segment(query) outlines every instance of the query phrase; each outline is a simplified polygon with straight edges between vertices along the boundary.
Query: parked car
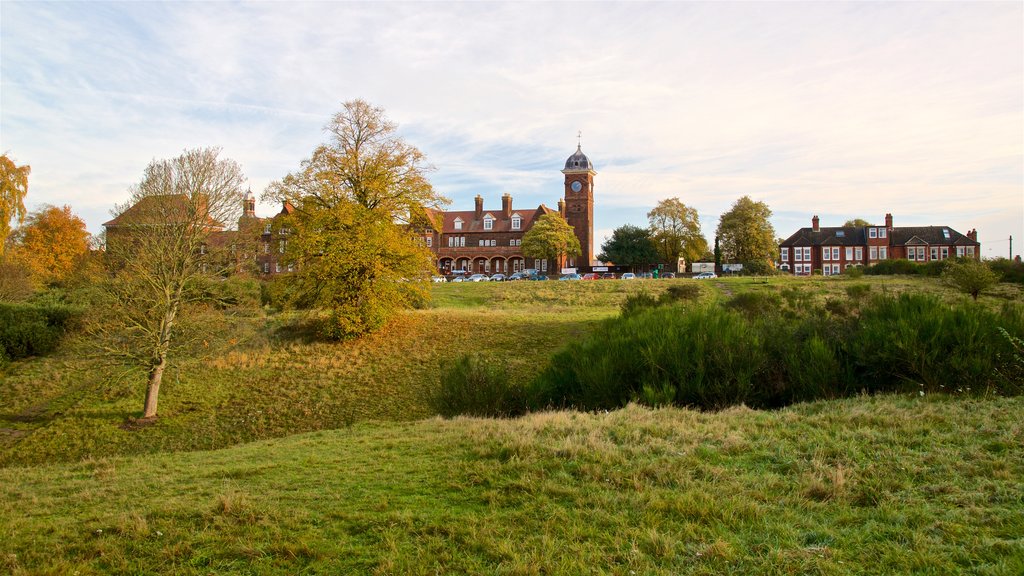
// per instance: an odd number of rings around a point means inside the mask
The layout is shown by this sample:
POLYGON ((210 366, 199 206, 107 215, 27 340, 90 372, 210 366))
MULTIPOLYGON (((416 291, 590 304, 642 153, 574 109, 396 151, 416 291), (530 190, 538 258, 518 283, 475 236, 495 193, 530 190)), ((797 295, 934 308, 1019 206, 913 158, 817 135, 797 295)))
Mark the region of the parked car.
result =
POLYGON ((670 272, 666 272, 662 274, 661 274, 660 278, 667 279, 673 279, 676 277, 675 273, 670 272))
POLYGON ((582 280, 582 275, 574 273, 569 273, 571 274, 566 274, 562 275, 559 279, 561 281, 565 281, 582 280))
POLYGON ((447 279, 443 276, 434 275, 433 277, 432 275, 432 282, 437 283, 443 283, 447 282, 447 279))
POLYGON ((601 276, 602 279, 617 279, 615 273, 609 272, 605 273, 604 272, 601 276))
POLYGON ((529 277, 529 280, 538 281, 544 281, 548 279, 547 275, 541 274, 536 274, 529 277))
POLYGON ((448 281, 451 282, 464 282, 467 280, 462 276, 454 276, 448 281))
POLYGON ((582 279, 585 280, 596 280, 600 279, 600 275, 596 273, 588 273, 584 275, 583 275, 582 279))
POLYGON ((696 280, 705 279, 712 279, 717 278, 717 274, 709 272, 705 272, 697 275, 692 278, 696 280))
POLYGON ((466 281, 472 282, 476 282, 489 281, 488 275, 477 273, 479 274, 474 274, 467 279, 466 281))
POLYGON ((500 273, 497 273, 490 277, 490 281, 501 282, 501 281, 505 281, 506 279, 505 275, 500 273))
POLYGON ((648 272, 649 273, 642 273, 640 276, 641 279, 653 279, 653 274, 648 272))
POLYGON ((636 275, 633 273, 625 273, 619 278, 622 280, 633 280, 637 279, 636 275))
POLYGON ((515 272, 506 279, 506 281, 514 281, 525 280, 529 279, 529 276, 523 272, 515 272))

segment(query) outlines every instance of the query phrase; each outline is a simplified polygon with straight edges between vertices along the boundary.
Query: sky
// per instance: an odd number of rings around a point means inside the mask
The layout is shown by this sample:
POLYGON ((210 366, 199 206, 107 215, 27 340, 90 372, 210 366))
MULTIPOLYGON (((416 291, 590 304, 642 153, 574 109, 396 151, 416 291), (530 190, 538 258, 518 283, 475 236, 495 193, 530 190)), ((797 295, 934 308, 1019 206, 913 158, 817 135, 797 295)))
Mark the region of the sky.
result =
MULTIPOLYGON (((436 169, 430 177, 436 191, 452 200, 451 210, 472 210, 474 196, 483 195, 486 209, 500 209, 502 193, 512 194, 514 208, 555 207, 564 190, 561 170, 579 142, 595 166, 595 249, 622 224, 647 225, 646 213, 660 200, 675 197, 698 210, 704 235, 712 241, 721 214, 745 195, 769 205, 777 236, 787 237, 819 215, 822 226, 837 226, 854 217, 881 224, 890 212, 896 226, 946 225, 963 233, 976 228, 984 257, 1007 256, 1024 246, 1024 2, 675 2, 351 3, 329 2, 18 2, 0 1, 0 151, 31 168, 27 208, 68 204, 96 234, 151 160, 175 157, 187 148, 220 146, 224 157, 239 161, 257 198, 271 182, 295 170, 326 137, 322 128, 345 101, 361 98, 384 109, 405 140, 421 150, 436 169)), ((257 214, 271 216, 279 207, 260 202, 257 214)))

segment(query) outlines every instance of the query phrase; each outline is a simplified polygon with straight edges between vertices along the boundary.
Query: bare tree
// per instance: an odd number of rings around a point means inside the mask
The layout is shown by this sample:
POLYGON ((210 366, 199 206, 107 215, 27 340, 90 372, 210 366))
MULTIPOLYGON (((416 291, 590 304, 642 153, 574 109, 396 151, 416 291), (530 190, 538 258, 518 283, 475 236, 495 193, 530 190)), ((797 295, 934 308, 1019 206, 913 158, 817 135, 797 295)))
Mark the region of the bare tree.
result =
POLYGON ((109 284, 114 302, 115 323, 120 330, 119 338, 111 340, 110 350, 144 366, 149 374, 143 419, 156 416, 159 390, 178 322, 184 306, 197 296, 193 289, 201 277, 218 273, 227 260, 219 254, 231 241, 224 228, 238 219, 242 207, 244 178, 240 166, 233 161, 219 158, 219 148, 190 149, 170 160, 155 160, 146 168, 142 180, 131 188, 129 202, 115 210, 116 217, 105 224, 108 258, 115 275, 109 284))

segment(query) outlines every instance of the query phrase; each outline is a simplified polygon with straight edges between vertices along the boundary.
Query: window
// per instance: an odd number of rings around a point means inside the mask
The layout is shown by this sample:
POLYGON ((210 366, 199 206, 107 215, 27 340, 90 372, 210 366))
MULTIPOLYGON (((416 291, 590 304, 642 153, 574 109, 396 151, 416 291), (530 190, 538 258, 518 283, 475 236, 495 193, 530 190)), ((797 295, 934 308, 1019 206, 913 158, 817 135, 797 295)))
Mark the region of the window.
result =
POLYGON ((780 257, 781 261, 786 262, 789 260, 789 249, 786 247, 784 247, 780 249, 780 257))
POLYGON ((425 242, 427 247, 432 247, 432 236, 429 236, 425 237, 425 242))
MULTIPOLYGON (((811 247, 804 247, 803 249, 804 259, 807 263, 811 261, 811 247)), ((810 268, 809 265, 808 268, 810 268)))
POLYGON ((448 236, 448 247, 453 247, 455 238, 451 236, 448 236))
POLYGON ((856 247, 855 250, 855 259, 859 262, 863 261, 863 248, 861 247, 856 247))
POLYGON ((853 260, 853 248, 851 247, 846 247, 845 250, 845 261, 849 261, 853 260))
POLYGON ((798 247, 797 247, 795 248, 794 249, 794 260, 797 262, 801 262, 803 261, 802 252, 802 248, 798 247))
POLYGON ((487 245, 485 240, 481 239, 478 242, 478 246, 482 247, 487 245))
POLYGON ((882 246, 884 247, 879 247, 879 260, 883 260, 887 259, 887 247, 882 246))
POLYGON ((833 247, 832 250, 832 260, 837 261, 840 259, 840 248, 838 247, 833 247))
POLYGON ((461 247, 465 247, 465 237, 458 237, 458 246, 461 247))
POLYGON ((492 239, 489 241, 489 245, 492 246, 496 246, 496 239, 492 239))
POLYGON ((923 262, 925 261, 925 247, 921 246, 923 247, 918 247, 917 250, 918 261, 923 262))
POLYGON ((269 252, 269 242, 264 242, 263 245, 263 250, 262 250, 264 254, 268 254, 269 252))
POLYGON ((270 234, 271 232, 272 224, 268 222, 265 226, 264 229, 264 233, 266 234, 270 234))
POLYGON ((878 254, 877 249, 877 247, 871 246, 873 247, 869 247, 869 260, 873 261, 878 259, 877 258, 878 254))
POLYGON ((879 228, 878 231, 878 237, 881 238, 886 238, 887 233, 887 229, 885 228, 879 228))
POLYGON ((454 222, 454 229, 459 230, 463 229, 462 228, 463 221, 461 219, 457 218, 454 222))
POLYGON ((493 224, 494 220, 488 215, 484 220, 484 230, 492 230, 493 228, 493 224))
POLYGON ((907 250, 907 256, 908 260, 915 261, 916 259, 916 248, 912 247, 908 247, 907 250))
POLYGON ((265 274, 269 274, 270 270, 270 263, 268 262, 264 262, 263 265, 263 273, 265 274))
POLYGON ((275 271, 278 273, 282 272, 281 271, 281 265, 280 263, 276 263, 275 266, 275 271))
POLYGON ((833 275, 837 275, 841 273, 839 264, 833 264, 832 267, 832 273, 833 275))
POLYGON ((930 250, 930 259, 934 261, 934 260, 938 260, 938 247, 931 247, 930 250))
POLYGON ((869 238, 877 238, 877 229, 875 228, 869 228, 868 231, 869 238))
POLYGON ((949 256, 949 248, 950 247, 945 246, 941 247, 941 258, 946 260, 949 256))
POLYGON ((964 247, 962 246, 957 246, 956 249, 956 255, 959 259, 959 257, 963 257, 965 254, 964 247))
POLYGON ((280 240, 279 243, 279 253, 283 253, 285 252, 286 244, 286 240, 280 240))
POLYGON ((517 230, 521 228, 521 217, 518 215, 514 215, 511 220, 511 227, 513 230, 517 230))
POLYGON ((822 247, 822 252, 821 256, 823 261, 827 261, 831 259, 830 258, 831 251, 829 247, 824 247, 823 249, 822 247))
POLYGON ((843 230, 839 230, 837 231, 836 232, 836 237, 841 238, 845 237, 845 231, 843 230))
POLYGON ((289 263, 287 266, 287 271, 289 272, 293 272, 294 270, 294 265, 293 263, 289 263))
POLYGON ((949 240, 950 238, 950 234, 949 229, 943 229, 942 232, 945 239, 949 240))
POLYGON ((966 252, 967 256, 973 257, 975 254, 975 247, 973 246, 967 246, 966 248, 966 252))

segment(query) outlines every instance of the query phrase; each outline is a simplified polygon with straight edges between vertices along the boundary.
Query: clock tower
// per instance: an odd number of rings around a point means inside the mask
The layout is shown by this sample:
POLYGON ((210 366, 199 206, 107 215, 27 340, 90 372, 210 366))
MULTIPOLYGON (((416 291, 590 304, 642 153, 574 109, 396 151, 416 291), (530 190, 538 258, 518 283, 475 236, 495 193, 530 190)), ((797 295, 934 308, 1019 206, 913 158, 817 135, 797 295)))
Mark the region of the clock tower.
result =
POLYGON ((565 219, 573 227, 580 244, 581 256, 567 258, 567 266, 589 270, 594 258, 593 243, 593 183, 596 173, 591 162, 578 145, 577 151, 568 158, 562 171, 564 177, 565 219))

